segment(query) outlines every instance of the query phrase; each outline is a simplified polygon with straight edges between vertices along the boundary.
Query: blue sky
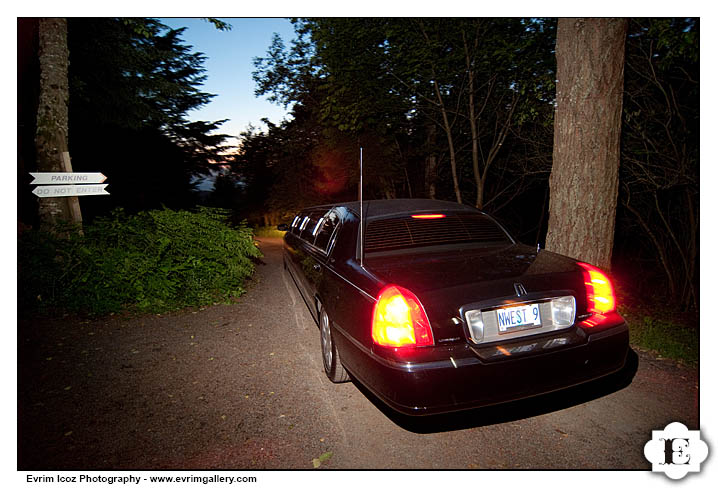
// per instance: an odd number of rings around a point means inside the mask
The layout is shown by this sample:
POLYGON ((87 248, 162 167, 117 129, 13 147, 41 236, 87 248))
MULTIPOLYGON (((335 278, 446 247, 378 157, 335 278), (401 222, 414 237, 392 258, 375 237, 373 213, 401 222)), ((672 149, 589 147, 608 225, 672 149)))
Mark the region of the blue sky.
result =
POLYGON ((222 126, 221 132, 235 137, 251 124, 259 128, 265 128, 260 119, 265 117, 277 124, 286 116, 286 110, 282 107, 267 101, 266 97, 258 98, 254 96, 255 84, 251 77, 254 70, 253 58, 265 55, 275 32, 281 35, 287 46, 294 35, 294 28, 288 19, 276 18, 223 18, 222 20, 232 25, 231 31, 220 31, 204 19, 196 18, 160 18, 161 22, 173 28, 186 27, 182 37, 185 43, 193 47, 193 51, 203 53, 207 58, 204 65, 207 77, 202 90, 216 95, 209 104, 188 114, 191 120, 210 120, 231 119, 222 126))

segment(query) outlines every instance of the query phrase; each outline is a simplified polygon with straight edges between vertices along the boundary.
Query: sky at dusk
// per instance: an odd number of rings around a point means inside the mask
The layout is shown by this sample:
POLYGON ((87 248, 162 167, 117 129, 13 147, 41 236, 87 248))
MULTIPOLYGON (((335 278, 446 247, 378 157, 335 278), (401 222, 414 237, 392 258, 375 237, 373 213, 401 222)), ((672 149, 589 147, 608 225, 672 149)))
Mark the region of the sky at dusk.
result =
POLYGON ((294 29, 289 19, 277 18, 221 18, 232 26, 231 31, 221 31, 202 18, 160 18, 161 23, 173 28, 187 27, 182 36, 185 44, 192 46, 194 52, 202 52, 207 58, 204 64, 206 79, 202 90, 216 95, 209 104, 188 114, 190 120, 201 120, 210 121, 229 119, 221 128, 221 132, 236 137, 250 125, 261 129, 266 128, 260 119, 267 117, 272 123, 280 123, 286 114, 286 110, 281 106, 271 103, 264 97, 259 98, 254 96, 255 84, 251 76, 254 69, 253 58, 265 56, 275 32, 281 36, 287 46, 294 37, 294 29))

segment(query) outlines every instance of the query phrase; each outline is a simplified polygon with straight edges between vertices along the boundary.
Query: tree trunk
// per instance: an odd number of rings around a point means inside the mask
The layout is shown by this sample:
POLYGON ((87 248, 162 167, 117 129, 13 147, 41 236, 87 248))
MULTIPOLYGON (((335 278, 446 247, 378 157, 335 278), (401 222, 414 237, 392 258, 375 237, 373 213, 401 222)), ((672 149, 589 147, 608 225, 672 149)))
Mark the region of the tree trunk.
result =
MULTIPOLYGON (((438 83, 437 83, 435 79, 433 84, 439 107, 441 112, 444 130, 446 134, 449 152, 453 186, 457 203, 461 204, 462 200, 457 171, 457 163, 452 131, 452 125, 449 120, 448 113, 443 101, 438 83)), ((433 78, 436 78, 435 73, 433 78)))
POLYGON ((479 134, 476 119, 474 84, 473 53, 477 50, 478 34, 475 38, 473 50, 469 49, 465 34, 462 30, 462 37, 463 41, 467 76, 468 74, 468 97, 469 119, 471 133, 472 147, 472 165, 477 191, 475 207, 481 209, 483 205, 483 193, 484 181, 479 166, 479 134))
POLYGON ((436 199, 436 194, 437 166, 438 166, 436 152, 435 153, 436 137, 436 125, 430 124, 427 129, 428 133, 427 139, 428 155, 426 159, 425 174, 425 192, 430 199, 436 199))
MULTIPOLYGON (((40 73, 39 99, 35 142, 37 151, 37 169, 41 172, 64 172, 63 153, 68 152, 68 113, 69 91, 68 74, 69 56, 67 44, 67 23, 65 18, 47 18, 39 20, 39 45, 38 49, 40 73)), ((39 202, 39 217, 42 228, 53 231, 57 223, 73 221, 69 198, 42 198, 39 202)))
POLYGON ((549 221, 546 248, 605 268, 610 268, 614 234, 617 199, 625 46, 627 23, 626 19, 559 19, 556 46, 557 70, 557 105, 555 117, 553 163, 550 179, 549 221))
MULTIPOLYGON (((439 108, 442 118, 443 128, 446 134, 449 153, 450 164, 452 173, 452 180, 457 203, 461 204, 462 200, 458 177, 457 166, 457 162, 455 149, 452 130, 452 124, 449 120, 447 109, 443 99, 434 63, 431 61, 431 75, 435 98, 434 105, 439 108)), ((427 43, 431 42, 422 22, 420 20, 419 25, 421 28, 423 36, 427 43)))

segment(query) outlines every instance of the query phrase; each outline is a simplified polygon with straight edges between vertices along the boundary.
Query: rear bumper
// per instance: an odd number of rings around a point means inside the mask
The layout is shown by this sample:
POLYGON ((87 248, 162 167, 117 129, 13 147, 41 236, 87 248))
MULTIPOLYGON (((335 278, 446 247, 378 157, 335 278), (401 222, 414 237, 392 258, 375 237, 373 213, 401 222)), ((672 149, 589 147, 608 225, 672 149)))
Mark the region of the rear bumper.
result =
POLYGON ((360 372, 352 372, 354 376, 380 399, 395 410, 408 415, 424 415, 462 410, 516 400, 562 389, 596 379, 618 371, 624 366, 628 350, 628 328, 623 320, 618 324, 598 332, 589 332, 579 327, 551 335, 529 338, 500 345, 488 345, 480 349, 465 344, 448 347, 436 347, 408 358, 403 359, 380 352, 363 352, 367 357, 360 372))

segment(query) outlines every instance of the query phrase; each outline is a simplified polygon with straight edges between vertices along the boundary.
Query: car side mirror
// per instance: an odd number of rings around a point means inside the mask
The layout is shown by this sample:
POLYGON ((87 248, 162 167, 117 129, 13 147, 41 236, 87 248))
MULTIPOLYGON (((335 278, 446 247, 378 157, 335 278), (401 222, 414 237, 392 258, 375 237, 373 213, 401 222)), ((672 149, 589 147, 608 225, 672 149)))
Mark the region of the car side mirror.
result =
POLYGON ((289 228, 287 224, 282 223, 282 224, 277 225, 277 229, 280 231, 285 231, 285 232, 289 230, 289 228))

